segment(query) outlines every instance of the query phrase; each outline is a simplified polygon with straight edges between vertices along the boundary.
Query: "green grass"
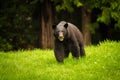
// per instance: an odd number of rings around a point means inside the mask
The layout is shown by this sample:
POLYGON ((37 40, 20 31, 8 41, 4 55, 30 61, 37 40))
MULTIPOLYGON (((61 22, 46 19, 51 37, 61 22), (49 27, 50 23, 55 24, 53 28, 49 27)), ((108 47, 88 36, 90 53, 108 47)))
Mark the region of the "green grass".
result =
POLYGON ((23 50, 14 52, 13 51, 5 53, 6 52, 0 52, 0 80, 120 80, 120 42, 110 41, 105 41, 96 46, 90 46, 85 48, 86 52, 86 57, 84 58, 80 58, 79 60, 73 59, 71 55, 70 54, 69 58, 65 59, 64 64, 60 64, 56 62, 54 55, 53 50, 40 50, 38 49, 26 51, 23 50))

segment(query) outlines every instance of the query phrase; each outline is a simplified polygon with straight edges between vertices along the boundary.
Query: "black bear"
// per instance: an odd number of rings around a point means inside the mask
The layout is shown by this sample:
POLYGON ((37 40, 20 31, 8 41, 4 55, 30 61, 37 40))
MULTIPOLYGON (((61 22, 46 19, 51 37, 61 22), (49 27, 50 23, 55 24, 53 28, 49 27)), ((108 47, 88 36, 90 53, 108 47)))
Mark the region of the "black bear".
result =
POLYGON ((64 60, 64 58, 68 57, 69 53, 70 52, 71 52, 73 57, 78 59, 80 55, 81 57, 84 56, 85 56, 85 52, 84 47, 83 37, 82 34, 76 26, 70 23, 65 21, 61 21, 58 25, 54 25, 52 26, 54 33, 54 38, 55 36, 54 41, 54 53, 57 61, 59 62, 63 62, 64 60))

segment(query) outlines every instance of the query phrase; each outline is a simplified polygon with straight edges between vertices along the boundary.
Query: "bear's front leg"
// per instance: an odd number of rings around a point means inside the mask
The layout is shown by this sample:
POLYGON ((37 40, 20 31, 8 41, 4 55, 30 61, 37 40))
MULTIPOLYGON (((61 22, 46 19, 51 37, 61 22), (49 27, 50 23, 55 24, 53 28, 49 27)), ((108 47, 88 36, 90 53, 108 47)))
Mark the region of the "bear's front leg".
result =
POLYGON ((56 58, 57 61, 59 62, 63 62, 64 60, 64 47, 62 43, 57 43, 59 42, 55 43, 54 54, 56 58))
POLYGON ((59 62, 63 62, 64 60, 64 54, 60 52, 55 50, 55 56, 57 61, 59 62))

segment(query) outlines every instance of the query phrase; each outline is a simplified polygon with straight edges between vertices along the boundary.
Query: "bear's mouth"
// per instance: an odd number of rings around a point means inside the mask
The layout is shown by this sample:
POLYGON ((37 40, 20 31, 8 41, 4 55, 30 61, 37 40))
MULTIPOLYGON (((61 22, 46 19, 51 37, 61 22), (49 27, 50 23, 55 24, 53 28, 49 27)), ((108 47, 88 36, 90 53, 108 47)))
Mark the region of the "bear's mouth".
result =
POLYGON ((62 41, 64 40, 64 37, 58 37, 59 40, 62 41))

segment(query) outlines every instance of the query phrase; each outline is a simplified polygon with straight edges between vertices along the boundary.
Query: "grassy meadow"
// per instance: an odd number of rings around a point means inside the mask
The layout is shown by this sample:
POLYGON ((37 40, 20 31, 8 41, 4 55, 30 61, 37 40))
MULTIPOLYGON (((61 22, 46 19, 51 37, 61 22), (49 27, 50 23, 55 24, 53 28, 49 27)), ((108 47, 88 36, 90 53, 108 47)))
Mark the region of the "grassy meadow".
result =
POLYGON ((103 41, 105 42, 101 42, 99 45, 95 46, 91 45, 92 46, 85 47, 86 55, 86 57, 82 58, 78 59, 80 60, 73 59, 71 55, 70 54, 69 58, 65 59, 64 64, 60 64, 56 62, 54 55, 53 50, 39 50, 41 49, 27 50, 14 51, 6 52, 0 52, 0 80, 120 80, 120 42, 110 41, 103 41))

